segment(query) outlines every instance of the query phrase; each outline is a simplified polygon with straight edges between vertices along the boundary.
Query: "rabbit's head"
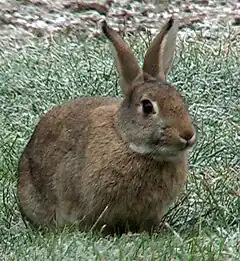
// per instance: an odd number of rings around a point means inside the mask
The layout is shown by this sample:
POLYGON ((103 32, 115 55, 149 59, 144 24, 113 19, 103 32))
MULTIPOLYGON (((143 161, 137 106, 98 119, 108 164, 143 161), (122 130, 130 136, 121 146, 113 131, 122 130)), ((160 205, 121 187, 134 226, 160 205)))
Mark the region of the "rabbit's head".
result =
POLYGON ((146 154, 165 159, 174 157, 184 152, 194 144, 196 140, 196 135, 194 127, 186 105, 180 93, 166 81, 166 77, 171 67, 175 49, 176 37, 178 29, 178 20, 172 17, 163 27, 150 46, 146 54, 144 61, 143 68, 140 67, 138 62, 131 50, 116 31, 112 29, 104 22, 102 28, 104 33, 112 43, 113 52, 120 78, 120 85, 124 94, 124 98, 118 112, 117 119, 117 127, 123 139, 129 143, 129 147, 135 152, 142 154, 146 154))

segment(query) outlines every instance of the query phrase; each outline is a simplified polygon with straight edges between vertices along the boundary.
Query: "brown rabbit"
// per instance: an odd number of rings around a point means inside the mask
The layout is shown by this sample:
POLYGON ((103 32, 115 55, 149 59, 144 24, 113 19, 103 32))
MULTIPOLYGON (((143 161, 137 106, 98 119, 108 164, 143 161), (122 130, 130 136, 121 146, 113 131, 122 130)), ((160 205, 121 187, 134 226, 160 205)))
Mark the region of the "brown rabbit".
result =
POLYGON ((172 17, 163 27, 152 43, 145 56, 143 70, 139 65, 131 50, 116 31, 112 29, 104 21, 102 26, 103 32, 112 43, 117 67, 120 77, 120 85, 124 95, 124 99, 84 97, 68 102, 52 109, 41 119, 36 128, 20 159, 18 193, 21 212, 35 225, 54 227, 59 227, 68 224, 77 224, 83 231, 91 228, 102 229, 107 233, 111 233, 119 229, 120 233, 128 231, 155 231, 168 207, 175 200, 185 183, 188 170, 188 149, 195 143, 196 137, 188 110, 179 92, 165 81, 166 76, 171 66, 175 48, 176 36, 178 29, 178 20, 172 17))

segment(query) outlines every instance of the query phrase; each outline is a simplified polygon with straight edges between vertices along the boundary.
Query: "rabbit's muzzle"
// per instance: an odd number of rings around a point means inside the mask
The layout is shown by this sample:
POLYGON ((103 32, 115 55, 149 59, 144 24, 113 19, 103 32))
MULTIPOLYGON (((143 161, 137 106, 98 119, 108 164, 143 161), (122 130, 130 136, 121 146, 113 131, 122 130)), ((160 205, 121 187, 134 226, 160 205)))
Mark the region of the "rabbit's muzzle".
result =
POLYGON ((163 128, 159 131, 155 131, 147 143, 142 142, 137 144, 131 142, 130 147, 133 151, 138 153, 156 157, 164 159, 175 157, 181 154, 191 148, 196 142, 196 134, 195 130, 192 125, 191 128, 185 130, 180 132, 176 129, 168 128, 163 128))
POLYGON ((160 142, 159 143, 160 148, 161 146, 160 153, 162 150, 163 154, 168 154, 170 151, 170 154, 174 153, 175 154, 190 149, 196 142, 196 133, 193 127, 187 130, 179 132, 177 130, 168 132, 167 130, 165 133, 162 137, 160 142))

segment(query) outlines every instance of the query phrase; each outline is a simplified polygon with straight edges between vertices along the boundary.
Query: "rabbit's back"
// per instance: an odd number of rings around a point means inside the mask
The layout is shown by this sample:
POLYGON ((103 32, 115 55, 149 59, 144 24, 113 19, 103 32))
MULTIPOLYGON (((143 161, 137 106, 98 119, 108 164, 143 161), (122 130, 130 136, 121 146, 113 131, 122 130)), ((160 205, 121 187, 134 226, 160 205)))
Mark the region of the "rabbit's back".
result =
POLYGON ((87 134, 89 130, 91 118, 89 115, 100 106, 107 107, 114 103, 114 107, 121 101, 117 99, 107 98, 88 98, 86 97, 65 103, 52 109, 44 115, 36 127, 33 134, 22 155, 19 164, 19 178, 18 191, 21 211, 34 223, 40 224, 51 223, 56 219, 56 211, 55 207, 62 196, 68 200, 68 194, 70 202, 74 200, 73 198, 78 192, 74 193, 75 187, 80 191, 79 183, 75 185, 75 178, 77 174, 81 175, 81 170, 83 167, 85 156, 85 148, 88 141, 87 134))

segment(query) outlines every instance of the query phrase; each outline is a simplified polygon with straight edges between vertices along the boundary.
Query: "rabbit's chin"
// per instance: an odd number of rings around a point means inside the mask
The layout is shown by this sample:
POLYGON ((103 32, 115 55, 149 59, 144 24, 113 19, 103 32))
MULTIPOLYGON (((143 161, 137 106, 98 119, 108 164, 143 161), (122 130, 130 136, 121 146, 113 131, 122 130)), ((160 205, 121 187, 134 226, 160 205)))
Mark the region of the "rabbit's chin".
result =
POLYGON ((172 147, 168 147, 152 146, 147 144, 143 144, 139 145, 138 144, 130 143, 129 148, 134 152, 143 155, 148 155, 153 158, 160 161, 170 161, 175 160, 182 156, 182 155, 187 153, 188 150, 180 150, 176 148, 172 147))

